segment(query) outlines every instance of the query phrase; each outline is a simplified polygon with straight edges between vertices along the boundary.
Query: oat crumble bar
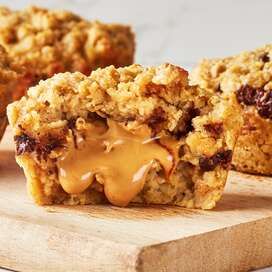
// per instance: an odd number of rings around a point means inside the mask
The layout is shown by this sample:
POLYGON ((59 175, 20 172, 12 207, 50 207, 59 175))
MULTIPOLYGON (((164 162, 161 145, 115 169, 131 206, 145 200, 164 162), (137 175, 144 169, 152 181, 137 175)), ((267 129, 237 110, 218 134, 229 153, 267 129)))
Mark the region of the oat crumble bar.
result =
POLYGON ((212 209, 221 197, 231 160, 233 148, 241 126, 240 108, 234 95, 231 99, 224 99, 216 94, 211 95, 199 88, 188 86, 188 73, 180 67, 169 64, 146 68, 137 64, 117 69, 112 66, 94 71, 88 77, 78 72, 58 74, 34 87, 30 88, 26 96, 8 106, 8 117, 15 136, 17 162, 24 170, 27 180, 28 189, 37 204, 63 203, 72 205, 110 202, 115 205, 126 206, 131 202, 161 204, 172 204, 192 208, 212 209))
POLYGON ((88 21, 70 12, 64 11, 50 10, 33 6, 19 11, 10 10, 6 7, 0 7, 0 43, 14 60, 22 66, 26 67, 26 71, 20 80, 21 92, 16 96, 19 97, 26 91, 28 87, 37 84, 39 80, 48 78, 58 72, 75 71, 79 71, 87 75, 93 70, 99 67, 105 67, 109 65, 115 65, 116 67, 129 65, 133 63, 134 52, 135 48, 134 35, 129 26, 114 24, 106 24, 96 21, 88 21))
POLYGON ((267 45, 252 51, 243 52, 235 56, 219 59, 204 59, 195 69, 191 75, 191 82, 214 93, 222 92, 225 95, 235 93, 239 102, 243 107, 244 124, 233 155, 233 165, 237 170, 250 173, 257 174, 272 175, 272 86, 272 45, 267 45))

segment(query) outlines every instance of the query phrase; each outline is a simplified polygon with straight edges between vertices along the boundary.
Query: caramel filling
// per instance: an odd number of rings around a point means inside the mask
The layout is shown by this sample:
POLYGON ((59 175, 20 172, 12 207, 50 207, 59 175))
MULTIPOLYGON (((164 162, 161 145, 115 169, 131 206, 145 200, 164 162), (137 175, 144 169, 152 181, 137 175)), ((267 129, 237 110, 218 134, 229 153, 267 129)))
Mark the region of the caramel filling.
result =
POLYGON ((63 156, 58 160, 59 178, 60 184, 67 193, 72 194, 77 194, 86 190, 92 183, 95 177, 98 182, 104 185, 104 192, 107 198, 112 204, 120 206, 125 206, 143 189, 147 175, 155 160, 159 162, 163 169, 165 177, 167 180, 175 168, 176 161, 178 142, 164 137, 160 139, 151 137, 150 129, 146 126, 143 126, 136 131, 129 131, 112 120, 108 120, 108 127, 104 126, 91 125, 85 138, 77 144, 77 147, 69 147, 63 156))

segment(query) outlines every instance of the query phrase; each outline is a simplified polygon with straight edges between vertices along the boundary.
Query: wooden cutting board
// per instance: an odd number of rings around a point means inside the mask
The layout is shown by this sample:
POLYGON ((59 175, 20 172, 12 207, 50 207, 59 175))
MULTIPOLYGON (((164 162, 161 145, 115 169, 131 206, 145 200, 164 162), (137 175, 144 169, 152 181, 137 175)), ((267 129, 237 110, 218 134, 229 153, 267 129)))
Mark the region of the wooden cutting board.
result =
POLYGON ((93 271, 155 271, 242 271, 272 265, 272 178, 257 177, 231 172, 229 176, 228 183, 224 196, 215 210, 211 211, 190 210, 177 207, 161 206, 119 208, 105 205, 97 206, 66 207, 62 206, 39 207, 34 205, 27 196, 25 188, 25 179, 22 172, 15 163, 9 130, 0 146, 0 266, 20 271, 93 271))

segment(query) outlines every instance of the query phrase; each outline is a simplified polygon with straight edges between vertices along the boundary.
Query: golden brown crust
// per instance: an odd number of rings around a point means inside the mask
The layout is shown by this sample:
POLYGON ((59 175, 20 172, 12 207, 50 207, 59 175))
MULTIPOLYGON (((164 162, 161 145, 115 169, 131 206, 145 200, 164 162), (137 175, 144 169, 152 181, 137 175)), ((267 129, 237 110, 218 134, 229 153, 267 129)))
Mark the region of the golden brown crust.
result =
POLYGON ((220 59, 204 60, 198 65, 190 76, 192 84, 197 84, 201 87, 212 93, 221 92, 225 95, 235 93, 240 103, 243 107, 244 125, 243 129, 236 146, 233 158, 233 164, 236 169, 242 171, 257 174, 272 175, 272 144, 271 140, 272 128, 272 80, 271 76, 272 66, 272 45, 267 45, 252 51, 244 52, 236 56, 220 59))
POLYGON ((143 124, 148 125, 153 132, 153 136, 166 135, 181 142, 176 171, 169 181, 161 174, 161 166, 158 162, 153 164, 143 189, 133 201, 142 203, 173 204, 189 207, 208 209, 213 207, 220 198, 224 187, 234 145, 239 132, 240 121, 240 110, 235 98, 231 99, 224 99, 216 95, 211 96, 199 88, 188 86, 187 72, 180 68, 169 64, 165 64, 157 67, 145 68, 139 65, 135 65, 117 69, 112 66, 94 71, 88 78, 80 73, 69 73, 59 74, 29 89, 27 96, 9 106, 8 111, 9 120, 14 132, 17 149, 17 161, 24 168, 28 181, 28 186, 36 202, 40 204, 62 203, 77 204, 97 203, 105 200, 103 192, 103 186, 97 181, 83 193, 70 195, 64 192, 59 183, 56 162, 69 142, 74 141, 74 136, 83 133, 85 126, 97 120, 108 118, 117 122, 128 130, 135 129, 143 124))
POLYGON ((5 7, 0 7, 0 43, 14 60, 22 66, 26 67, 26 72, 21 80, 22 92, 24 92, 27 86, 31 86, 37 83, 41 79, 45 79, 59 72, 72 71, 79 71, 85 74, 89 74, 93 70, 99 67, 105 67, 112 64, 117 67, 132 64, 135 49, 134 36, 129 26, 114 24, 104 24, 97 21, 87 21, 72 13, 64 11, 57 11, 36 7, 30 7, 20 11, 13 11, 5 7))

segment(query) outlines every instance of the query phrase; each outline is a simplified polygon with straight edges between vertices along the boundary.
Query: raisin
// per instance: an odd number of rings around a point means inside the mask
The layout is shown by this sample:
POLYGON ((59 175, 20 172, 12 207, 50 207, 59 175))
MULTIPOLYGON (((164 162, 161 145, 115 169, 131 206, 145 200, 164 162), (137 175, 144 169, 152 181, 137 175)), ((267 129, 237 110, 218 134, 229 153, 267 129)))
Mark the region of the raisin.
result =
POLYGON ((232 152, 231 150, 227 150, 225 151, 221 151, 217 153, 214 155, 214 159, 215 163, 222 165, 226 165, 230 163, 232 159, 232 152))
POLYGON ((201 157, 199 160, 199 165, 201 170, 204 171, 211 171, 215 169, 217 165, 220 165, 226 167, 231 162, 232 158, 232 152, 231 150, 227 150, 225 151, 220 151, 210 157, 201 157))
POLYGON ((190 101, 184 106, 183 111, 184 112, 179 121, 178 120, 178 124, 175 130, 175 135, 179 138, 184 136, 194 129, 192 123, 192 119, 199 115, 200 114, 200 110, 196 108, 195 109, 194 103, 190 101))
POLYGON ((261 57, 261 60, 265 63, 270 61, 270 58, 268 52, 264 53, 261 57))
POLYGON ((256 89, 248 85, 244 85, 238 90, 237 90, 236 94, 237 100, 240 102, 238 103, 242 103, 245 105, 255 105, 258 91, 258 89, 256 89))
POLYGON ((203 171, 210 171, 214 170, 216 166, 214 162, 212 157, 208 158, 209 157, 200 157, 199 162, 200 169, 203 171))
POLYGON ((256 105, 256 108, 258 112, 261 117, 266 118, 272 119, 272 91, 265 91, 263 88, 255 89, 247 85, 244 86, 243 86, 237 91, 236 95, 239 102, 244 104, 247 105, 256 105))
POLYGON ((213 137, 218 137, 223 131, 223 123, 221 122, 216 122, 212 123, 206 124, 204 126, 205 130, 209 132, 213 137))
POLYGON ((38 140, 36 140, 26 134, 22 134, 14 137, 14 138, 16 145, 16 153, 17 155, 21 155, 25 153, 30 153, 35 151, 39 157, 48 155, 52 150, 58 147, 62 147, 63 139, 58 138, 54 138, 49 136, 47 140, 47 143, 43 143, 38 140))
POLYGON ((148 127, 149 125, 155 133, 159 132, 162 128, 163 123, 166 121, 165 112, 161 107, 157 107, 152 113, 147 120, 148 127))
POLYGON ((21 134, 23 135, 18 135, 14 137, 15 143, 16 141, 16 154, 19 155, 26 153, 30 153, 34 151, 35 148, 37 143, 36 143, 35 139, 32 138, 26 134, 21 134))
POLYGON ((266 118, 272 119, 272 92, 271 90, 266 92, 264 90, 260 90, 257 97, 256 106, 258 112, 261 117, 266 118))

